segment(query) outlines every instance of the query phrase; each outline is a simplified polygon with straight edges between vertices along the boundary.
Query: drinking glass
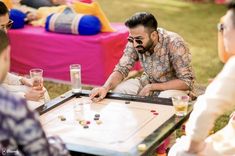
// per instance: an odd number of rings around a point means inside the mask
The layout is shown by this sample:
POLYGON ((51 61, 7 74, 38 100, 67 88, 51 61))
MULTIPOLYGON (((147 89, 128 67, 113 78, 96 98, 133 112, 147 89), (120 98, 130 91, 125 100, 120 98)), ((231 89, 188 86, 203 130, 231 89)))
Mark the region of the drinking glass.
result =
POLYGON ((81 81, 81 65, 79 64, 71 64, 70 67, 70 72, 71 84, 72 90, 74 93, 78 93, 81 92, 82 88, 81 81))
POLYGON ((31 69, 30 72, 30 77, 32 81, 33 87, 42 87, 43 85, 43 70, 39 68, 33 68, 35 69, 31 69))
POLYGON ((178 116, 185 116, 187 113, 189 98, 189 96, 174 96, 176 97, 172 97, 173 107, 174 105, 175 110, 175 114, 178 116))

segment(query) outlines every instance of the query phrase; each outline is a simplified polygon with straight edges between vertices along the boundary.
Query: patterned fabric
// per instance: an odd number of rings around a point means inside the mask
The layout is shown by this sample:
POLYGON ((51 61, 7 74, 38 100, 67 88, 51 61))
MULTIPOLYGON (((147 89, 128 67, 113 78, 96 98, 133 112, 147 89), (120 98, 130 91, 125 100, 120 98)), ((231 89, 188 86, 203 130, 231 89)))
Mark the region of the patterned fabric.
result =
POLYGON ((7 155, 14 154, 12 155, 41 156, 64 156, 69 155, 64 145, 59 138, 55 137, 51 137, 47 140, 45 135, 39 122, 37 114, 29 110, 24 99, 19 98, 12 95, 10 93, 0 86, 0 153, 3 155, 7 155))
POLYGON ((46 20, 45 29, 48 31, 60 33, 71 34, 90 35, 94 35, 100 32, 101 28, 101 24, 99 19, 95 16, 82 14, 77 14, 72 8, 68 7, 62 12, 60 13, 55 13, 48 16, 46 20))
POLYGON ((144 70, 144 74, 140 77, 140 81, 143 87, 148 84, 153 83, 160 83, 169 81, 175 79, 179 79, 184 81, 190 88, 192 91, 194 87, 194 81, 195 77, 193 73, 191 65, 190 66, 191 60, 191 55, 187 46, 183 39, 178 34, 171 32, 165 30, 161 28, 158 28, 157 31, 159 35, 159 40, 157 44, 154 49, 154 53, 152 55, 148 52, 141 54, 136 51, 131 43, 128 43, 125 50, 124 49, 124 54, 115 68, 114 71, 118 71, 126 77, 134 65, 135 62, 139 60, 144 70))
POLYGON ((67 7, 62 13, 52 14, 49 16, 48 17, 46 23, 46 30, 55 32, 71 34, 79 34, 78 29, 78 27, 81 17, 84 15, 80 14, 76 14, 71 8, 67 7))

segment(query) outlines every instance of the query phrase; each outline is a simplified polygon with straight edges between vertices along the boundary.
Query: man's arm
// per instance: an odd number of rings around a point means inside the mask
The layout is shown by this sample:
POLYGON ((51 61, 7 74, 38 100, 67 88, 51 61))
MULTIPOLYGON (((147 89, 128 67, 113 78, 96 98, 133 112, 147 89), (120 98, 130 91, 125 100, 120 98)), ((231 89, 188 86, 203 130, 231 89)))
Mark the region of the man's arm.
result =
POLYGON ((177 37, 173 36, 173 40, 169 44, 170 49, 169 50, 169 57, 175 73, 174 72, 176 79, 161 83, 154 83, 146 85, 139 93, 139 95, 144 96, 149 96, 154 91, 174 90, 193 90, 194 86, 194 80, 195 78, 192 70, 191 61, 191 55, 189 51, 189 49, 186 44, 181 37, 177 37))
POLYGON ((114 71, 109 77, 103 86, 104 87, 109 91, 110 90, 114 89, 124 78, 124 77, 120 72, 116 71, 114 71))
POLYGON ((99 101, 101 100, 107 95, 108 91, 116 87, 124 78, 124 77, 120 72, 116 71, 114 71, 109 77, 105 83, 102 87, 94 88, 91 93, 90 95, 90 99, 94 101, 99 101))
POLYGON ((44 97, 44 93, 47 91, 41 87, 32 87, 32 83, 31 80, 20 76, 18 76, 14 74, 8 73, 4 81, 3 86, 8 89, 8 90, 14 94, 15 94, 23 98, 26 98, 26 100, 37 101, 44 97), (20 85, 24 85, 30 87, 26 90, 23 86, 22 89, 18 89, 20 88, 16 87, 20 85))
POLYGON ((172 90, 188 90, 190 89, 188 85, 182 80, 178 79, 174 79, 176 80, 172 80, 162 83, 157 83, 147 84, 139 93, 140 96, 147 96, 151 95, 151 93, 155 91, 172 90))
MULTIPOLYGON (((178 88, 176 88, 175 89, 192 90, 193 90, 194 86, 195 77, 192 69, 191 62, 191 54, 187 45, 183 40, 182 38, 178 38, 171 42, 172 45, 170 51, 170 60, 175 71, 175 76, 176 76, 178 80, 180 80, 184 82, 184 85, 181 81, 179 84, 175 84, 179 82, 180 81, 177 81, 169 84, 171 85, 175 85, 173 86, 178 88), (188 87, 184 86, 187 85, 188 87)), ((170 89, 174 89, 174 88, 172 88, 170 89)))
POLYGON ((6 77, 3 83, 9 85, 25 85, 29 87, 32 87, 32 83, 30 79, 25 78, 14 74, 8 72, 6 77))
POLYGON ((200 145, 205 139, 214 125, 216 118, 227 111, 233 109, 235 105, 234 100, 235 102, 235 82, 234 84, 235 78, 235 57, 232 57, 225 66, 221 73, 217 76, 213 82, 208 86, 204 95, 199 97, 196 103, 195 103, 193 112, 191 114, 186 126, 186 137, 187 135, 190 139, 189 145, 189 151, 199 151, 201 147, 200 145))
POLYGON ((157 90, 161 91, 166 90, 176 89, 177 90, 188 90, 190 89, 188 85, 182 80, 178 79, 174 79, 176 80, 172 80, 162 83, 153 83, 152 86, 152 90, 157 90))
POLYGON ((213 128, 216 118, 220 115, 229 110, 233 109, 235 105, 234 100, 235 102, 235 82, 234 84, 235 78, 235 57, 228 61, 222 71, 215 79, 207 88, 205 94, 199 97, 194 105, 194 108, 192 112, 186 125, 186 136, 181 137, 171 149, 168 154, 169 156, 190 155, 196 155, 205 149, 207 145, 205 142, 206 137, 209 135, 209 131, 213 128))
POLYGON ((124 53, 119 62, 116 66, 113 72, 109 77, 105 83, 102 87, 94 88, 91 93, 90 98, 90 99, 95 101, 99 101, 105 97, 108 91, 115 88, 128 74, 134 65, 134 63, 138 60, 138 56, 136 51, 134 49, 132 44, 127 44, 126 49, 125 47, 124 53))
POLYGON ((21 85, 20 79, 22 78, 22 77, 12 74, 8 72, 6 77, 3 83, 7 84, 8 85, 21 85))

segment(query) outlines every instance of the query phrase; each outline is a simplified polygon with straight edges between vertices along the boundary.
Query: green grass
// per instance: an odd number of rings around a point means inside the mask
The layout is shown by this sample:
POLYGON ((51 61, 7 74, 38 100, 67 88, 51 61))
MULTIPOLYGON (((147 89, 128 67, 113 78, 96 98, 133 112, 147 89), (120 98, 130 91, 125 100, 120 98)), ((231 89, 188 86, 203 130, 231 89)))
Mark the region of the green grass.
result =
POLYGON ((229 119, 230 115, 232 112, 233 111, 230 111, 222 115, 216 120, 215 125, 212 132, 215 132, 219 130, 224 127, 227 123, 229 119))

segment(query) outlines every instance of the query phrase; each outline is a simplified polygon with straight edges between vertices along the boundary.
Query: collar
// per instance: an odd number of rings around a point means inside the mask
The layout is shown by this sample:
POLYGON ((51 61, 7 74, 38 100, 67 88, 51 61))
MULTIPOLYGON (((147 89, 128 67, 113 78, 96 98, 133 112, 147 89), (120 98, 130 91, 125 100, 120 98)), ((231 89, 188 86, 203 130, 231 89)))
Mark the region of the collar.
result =
POLYGON ((160 28, 157 29, 158 35, 158 41, 155 47, 154 48, 154 52, 158 51, 162 46, 163 42, 163 37, 164 39, 163 35, 164 33, 164 29, 160 28))

